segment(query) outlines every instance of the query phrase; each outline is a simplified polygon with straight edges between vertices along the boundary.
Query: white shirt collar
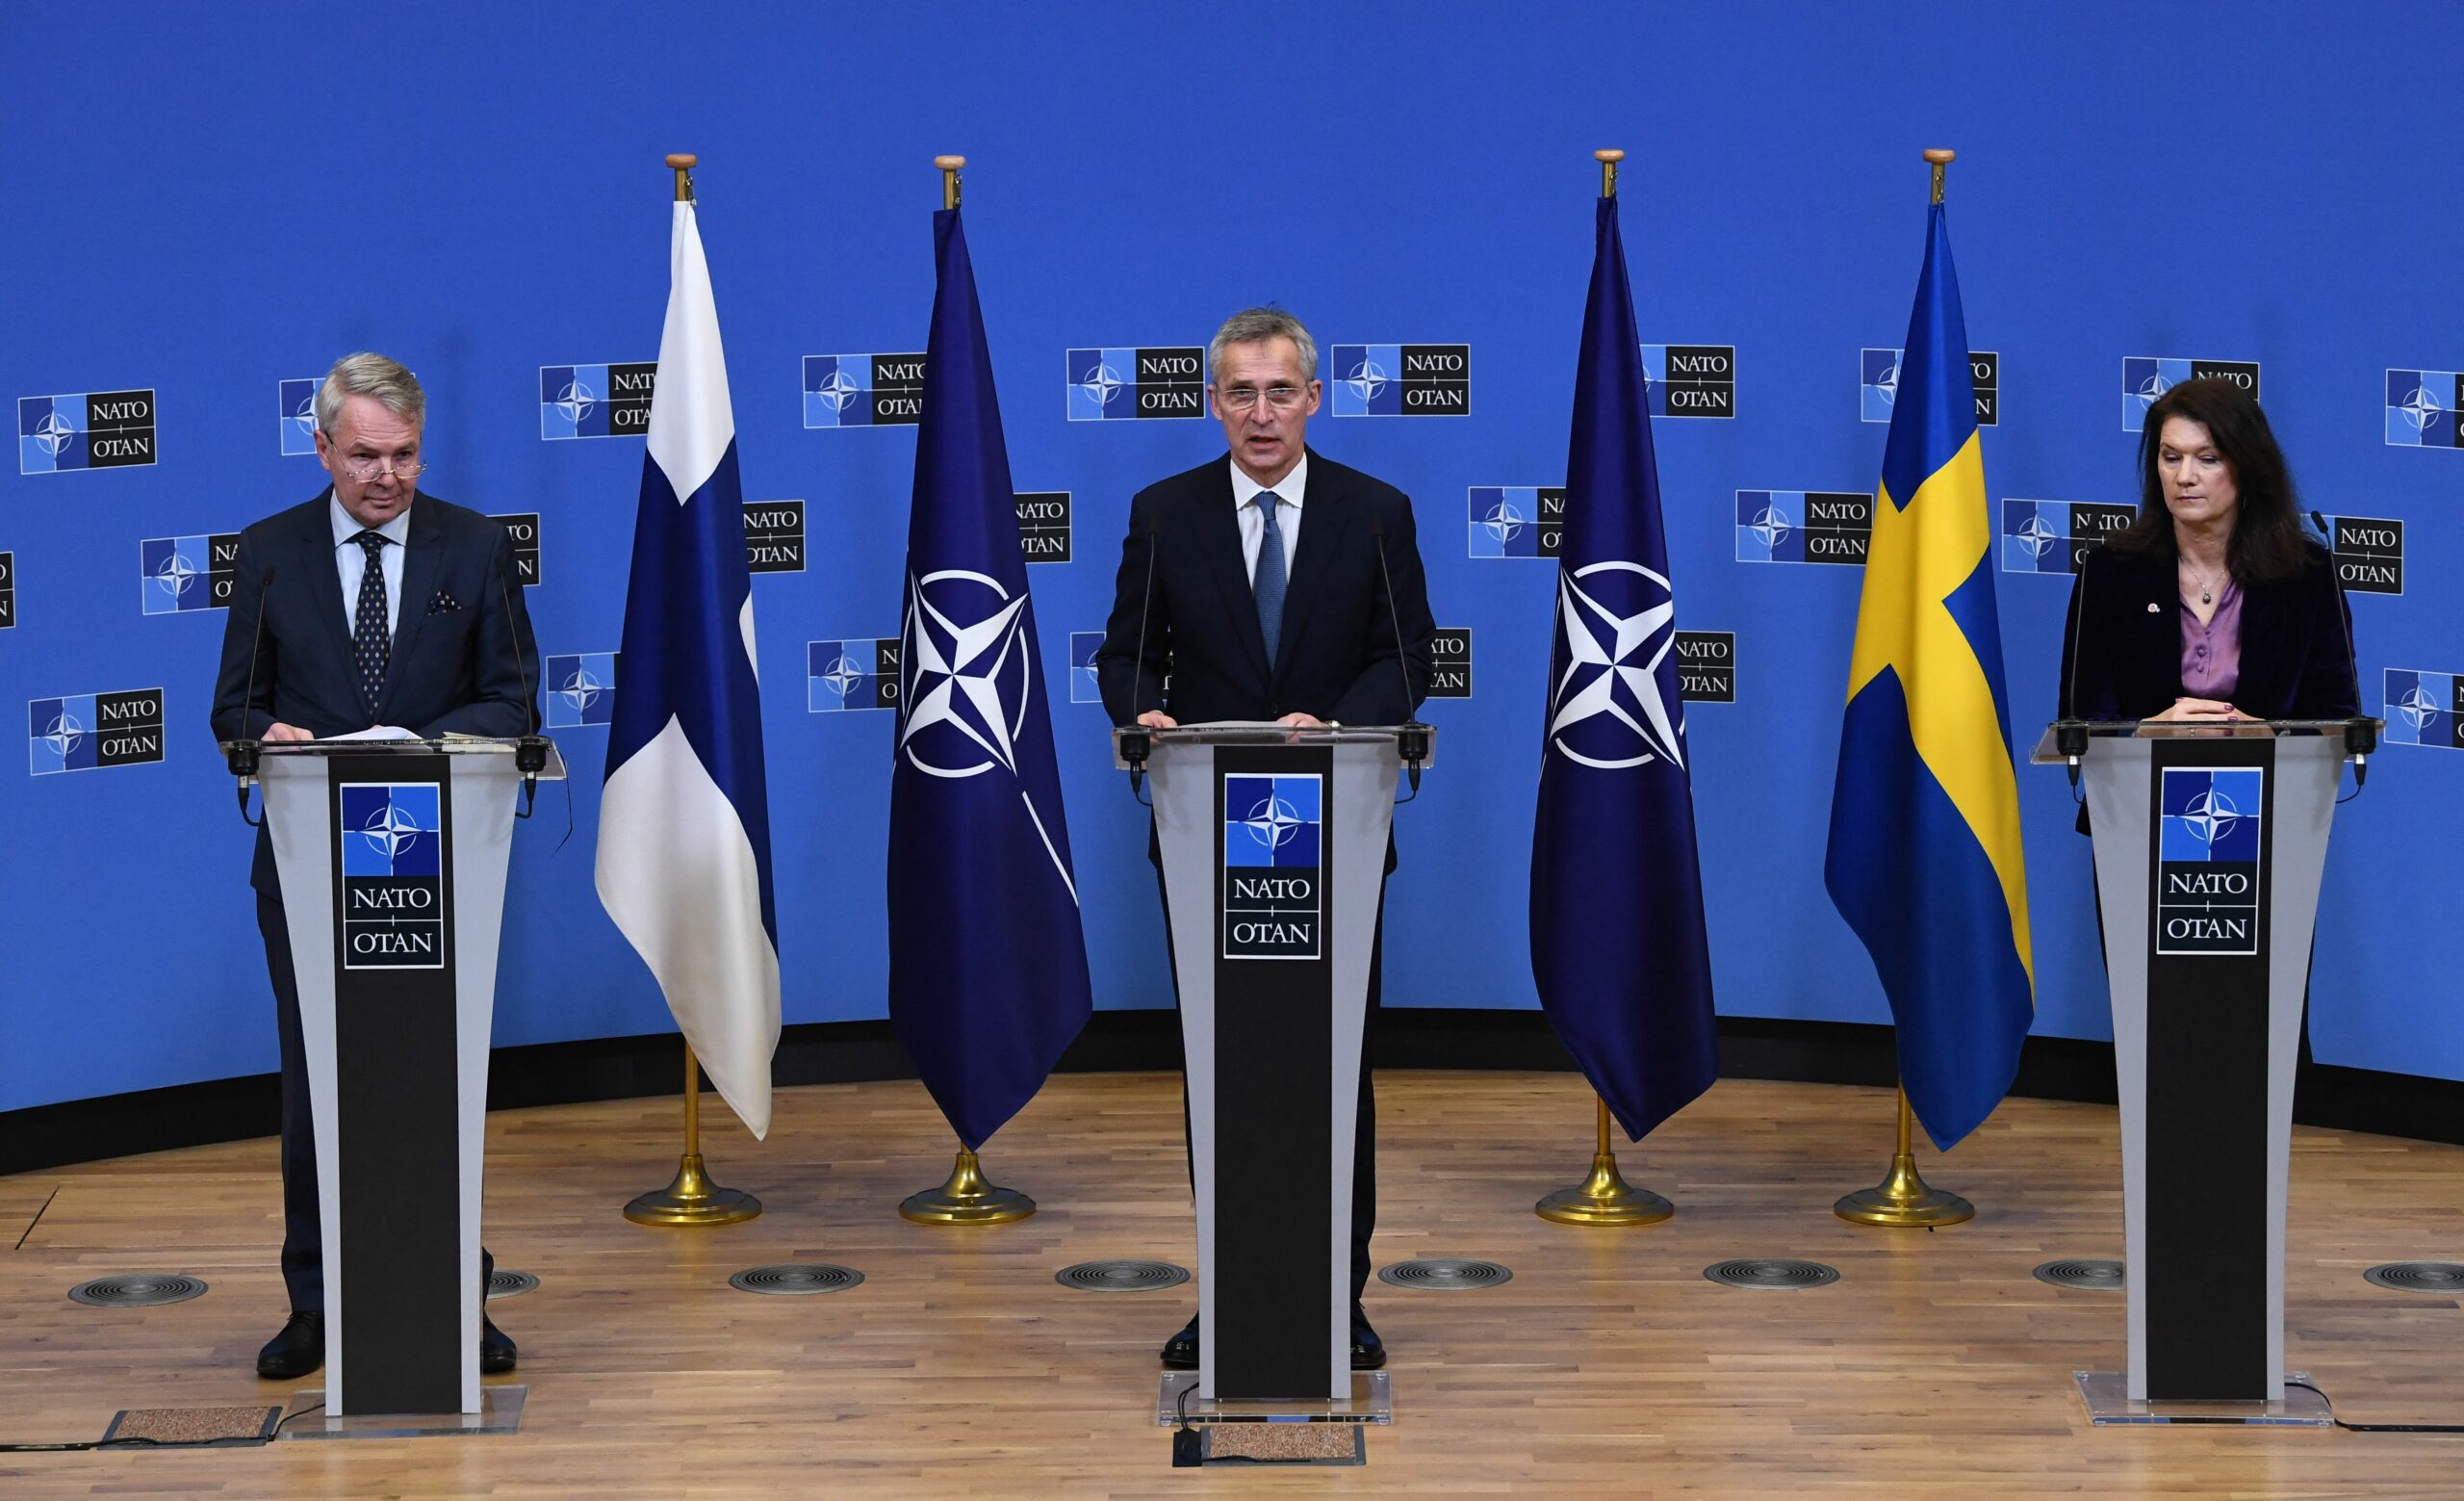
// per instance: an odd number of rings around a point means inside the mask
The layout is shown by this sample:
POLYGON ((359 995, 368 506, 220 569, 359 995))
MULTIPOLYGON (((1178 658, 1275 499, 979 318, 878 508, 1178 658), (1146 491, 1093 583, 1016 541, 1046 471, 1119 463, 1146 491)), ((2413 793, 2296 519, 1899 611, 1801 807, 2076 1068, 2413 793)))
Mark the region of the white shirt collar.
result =
MULTIPOLYGON (((337 495, 329 491, 329 514, 335 545, 338 549, 365 529, 342 505, 337 495)), ((397 546, 406 546, 408 527, 412 506, 407 505, 400 512, 384 525, 373 530, 397 546)))
MULTIPOLYGON (((1302 455, 1289 474, 1272 488, 1279 501, 1297 508, 1303 505, 1308 467, 1308 455, 1304 448, 1302 455)), ((1256 496, 1269 488, 1259 483, 1236 463, 1228 460, 1237 513, 1251 505, 1256 496)))

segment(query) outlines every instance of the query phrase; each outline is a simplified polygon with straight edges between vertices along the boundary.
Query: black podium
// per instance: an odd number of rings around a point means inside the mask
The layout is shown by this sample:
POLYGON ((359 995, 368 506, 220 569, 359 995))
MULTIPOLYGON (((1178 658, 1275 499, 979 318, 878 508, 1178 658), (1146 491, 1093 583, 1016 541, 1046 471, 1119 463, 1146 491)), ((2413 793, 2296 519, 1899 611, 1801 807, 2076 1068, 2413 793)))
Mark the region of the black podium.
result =
POLYGON ((2126 1254, 2127 1369, 2120 1377, 2080 1372, 2092 1415, 2128 1422, 2149 1403, 2252 1404, 2248 1420, 2304 1422, 2316 1396, 2286 1385, 2283 1326, 2286 1200, 2294 1081, 2323 860, 2344 760, 2374 745, 2374 721, 2069 723, 2050 729, 2032 759, 2040 763, 2076 763, 2084 771, 2111 996, 2121 1128, 2126 1254))
MULTIPOLYGON (((518 1419, 520 1388, 482 1388, 475 1351, 483 1302, 479 1233, 487 1069, 500 921, 518 789, 517 740, 338 740, 262 745, 258 770, 292 940, 316 1136, 326 1292, 325 1385, 320 1418, 285 1428, 286 1436, 348 1436, 508 1425, 482 1421, 494 1407, 518 1419)), ((564 774, 552 750, 545 777, 564 774)))

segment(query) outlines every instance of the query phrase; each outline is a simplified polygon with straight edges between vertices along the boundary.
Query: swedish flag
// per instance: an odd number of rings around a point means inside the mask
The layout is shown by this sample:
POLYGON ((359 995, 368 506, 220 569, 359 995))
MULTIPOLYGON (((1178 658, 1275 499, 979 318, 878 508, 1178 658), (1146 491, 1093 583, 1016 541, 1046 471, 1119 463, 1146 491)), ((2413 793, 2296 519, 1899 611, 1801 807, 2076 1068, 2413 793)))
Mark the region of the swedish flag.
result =
POLYGON ((1942 204, 1932 206, 1926 254, 1898 377, 1860 608, 1830 830, 1825 880, 1835 903, 1869 950, 1895 1015, 1901 1079, 1914 1113, 1938 1148, 1952 1147, 1990 1114, 2012 1082, 2033 1014, 2033 978, 2025 881, 1998 626, 1989 508, 1976 427, 1969 356, 1942 204))

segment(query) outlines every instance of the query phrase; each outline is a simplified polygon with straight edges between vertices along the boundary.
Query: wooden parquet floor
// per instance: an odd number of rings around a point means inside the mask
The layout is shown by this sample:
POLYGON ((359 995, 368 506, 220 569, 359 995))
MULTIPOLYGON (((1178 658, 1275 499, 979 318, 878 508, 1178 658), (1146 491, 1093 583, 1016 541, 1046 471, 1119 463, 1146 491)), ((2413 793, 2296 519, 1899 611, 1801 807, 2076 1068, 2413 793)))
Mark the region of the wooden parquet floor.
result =
MULTIPOLYGON (((2464 1436, 2224 1429, 2094 1430, 2084 1418, 2070 1372, 2120 1363, 2123 1299, 2033 1281, 2040 1261, 2120 1254, 2118 1134, 2112 1108, 2014 1100, 1951 1158, 1920 1157, 1930 1178, 1977 1201, 1978 1220, 1942 1232, 1862 1230, 1833 1218, 1830 1202, 1886 1165, 1891 1098, 1874 1090, 1730 1080, 1624 1157, 1630 1175, 1680 1203, 1664 1226, 1587 1231, 1544 1224, 1529 1204, 1586 1165, 1591 1105, 1577 1075, 1423 1073, 1381 1075, 1381 1263, 1417 1255, 1479 1255, 1514 1268, 1509 1284, 1472 1293, 1371 1288, 1371 1312, 1393 1349, 1397 1423, 1370 1433, 1365 1469, 1174 1471, 1152 1413, 1156 1348, 1190 1311, 1185 1291, 1096 1295, 1061 1288, 1057 1268, 1103 1256, 1193 1257, 1174 1078, 1157 1074, 1059 1076, 986 1153, 991 1176, 1036 1194, 1043 1212, 1015 1227, 956 1231, 905 1225, 894 1203, 947 1171, 947 1128, 912 1082, 784 1091, 770 1142, 754 1144, 715 1107, 708 1152, 722 1180, 759 1192, 770 1212, 747 1226, 700 1233, 630 1227, 618 1208, 672 1170, 680 1111, 673 1099, 506 1112, 491 1119, 487 1238, 504 1266, 537 1273, 543 1287, 492 1309, 520 1343, 529 1409, 519 1436, 156 1452, 0 1456, 0 1497, 1004 1497, 1356 1493, 1784 1496, 2464 1496, 2464 1436), (836 1260, 866 1272, 861 1287, 826 1297, 755 1298, 726 1286, 735 1269, 786 1260, 836 1260), (1702 1279, 1704 1266, 1738 1255, 1805 1255, 1841 1268, 1837 1284, 1791 1292, 1725 1289, 1702 1279)), ((253 1351, 281 1322, 274 1144, 260 1140, 0 1179, 0 1442, 95 1438, 118 1408, 278 1402, 286 1391, 253 1379, 253 1351), (153 1310, 88 1310, 64 1294, 89 1276, 181 1270, 211 1281, 207 1297, 153 1310)), ((2464 1149, 2303 1128, 2295 1132, 2289 1350, 2352 1421, 2464 1422, 2464 1311, 2453 1299, 2376 1290, 2359 1274, 2385 1259, 2464 1259, 2464 1149)))

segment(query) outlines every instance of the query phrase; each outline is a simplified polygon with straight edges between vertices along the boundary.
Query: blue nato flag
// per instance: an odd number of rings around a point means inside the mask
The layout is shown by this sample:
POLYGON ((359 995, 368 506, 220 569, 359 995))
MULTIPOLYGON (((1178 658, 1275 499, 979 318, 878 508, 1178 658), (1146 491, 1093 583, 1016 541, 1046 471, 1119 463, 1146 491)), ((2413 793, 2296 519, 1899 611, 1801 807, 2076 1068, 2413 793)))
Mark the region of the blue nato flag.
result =
POLYGON ((909 537, 888 851, 889 1005, 892 1020, 926 1086, 968 1150, 977 1149, 1032 1098, 1091 1013, 1091 992, 1049 720, 1050 687, 1038 645, 988 349, 958 210, 935 215, 937 283, 929 340, 909 537))
POLYGON ((1975 419, 1969 354, 1942 205, 1934 204, 1876 501, 1849 682, 1824 874, 1834 902, 1869 951, 1895 1016, 1900 1075, 1912 1110, 1938 1147, 1948 1150, 1985 1120, 2009 1089, 2033 1015, 2032 968, 2024 871, 1994 584, 1992 532, 1975 419))
POLYGON ((1577 374, 1531 879, 1530 934, 1533 973, 1548 1019, 1630 1137, 1637 1139, 1707 1089, 1717 1076, 1713 997, 1675 641, 1675 613, 1640 349, 1614 197, 1597 204, 1597 246, 1577 374))

